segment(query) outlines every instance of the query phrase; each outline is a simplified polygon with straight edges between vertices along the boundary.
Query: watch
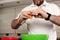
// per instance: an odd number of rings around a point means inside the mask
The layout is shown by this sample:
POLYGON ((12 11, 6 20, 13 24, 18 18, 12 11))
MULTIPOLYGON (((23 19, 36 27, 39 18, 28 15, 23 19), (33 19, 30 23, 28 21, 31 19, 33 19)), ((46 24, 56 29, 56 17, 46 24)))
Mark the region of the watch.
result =
POLYGON ((51 14, 49 13, 47 13, 48 15, 47 19, 46 17, 45 20, 49 20, 51 16, 51 14))

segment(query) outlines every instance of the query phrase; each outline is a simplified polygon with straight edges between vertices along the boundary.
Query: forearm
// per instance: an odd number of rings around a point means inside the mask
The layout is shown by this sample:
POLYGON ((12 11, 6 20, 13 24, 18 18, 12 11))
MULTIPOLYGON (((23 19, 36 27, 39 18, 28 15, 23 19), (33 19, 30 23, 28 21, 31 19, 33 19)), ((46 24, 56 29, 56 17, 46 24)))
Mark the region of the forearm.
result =
POLYGON ((60 26, 60 16, 51 15, 50 20, 51 22, 60 26))
POLYGON ((19 19, 14 19, 11 24, 12 29, 15 29, 20 28, 18 27, 22 24, 20 23, 24 20, 17 18, 19 19))

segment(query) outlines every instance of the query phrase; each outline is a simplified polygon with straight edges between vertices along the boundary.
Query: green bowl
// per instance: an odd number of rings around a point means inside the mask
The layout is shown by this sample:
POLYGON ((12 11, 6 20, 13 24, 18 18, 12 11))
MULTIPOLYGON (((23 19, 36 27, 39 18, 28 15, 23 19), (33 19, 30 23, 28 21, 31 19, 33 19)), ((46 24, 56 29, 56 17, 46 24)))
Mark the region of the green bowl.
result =
POLYGON ((48 40, 48 35, 46 34, 21 34, 21 36, 22 40, 48 40))

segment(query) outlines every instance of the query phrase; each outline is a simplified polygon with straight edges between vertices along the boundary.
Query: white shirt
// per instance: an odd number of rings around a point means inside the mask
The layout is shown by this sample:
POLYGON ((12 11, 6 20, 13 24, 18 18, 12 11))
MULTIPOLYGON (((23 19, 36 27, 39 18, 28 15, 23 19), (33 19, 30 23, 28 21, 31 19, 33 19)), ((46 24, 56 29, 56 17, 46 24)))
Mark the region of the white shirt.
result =
MULTIPOLYGON (((56 40, 57 37, 55 28, 55 24, 52 23, 52 22, 44 20, 45 19, 38 18, 35 18, 31 19, 27 19, 26 21, 28 25, 27 24, 28 28, 27 26, 28 30, 28 33, 31 34, 48 34, 49 36, 49 40, 56 40)), ((47 3, 45 0, 44 2, 40 7, 45 11, 53 15, 57 15, 58 16, 60 12, 59 7, 58 9, 58 5, 57 7, 56 5, 51 3, 47 3)), ((39 7, 33 4, 32 4, 29 6, 24 8, 22 11, 26 11, 33 10, 38 8, 39 7)), ((19 14, 17 18, 18 18, 20 14, 19 14)))

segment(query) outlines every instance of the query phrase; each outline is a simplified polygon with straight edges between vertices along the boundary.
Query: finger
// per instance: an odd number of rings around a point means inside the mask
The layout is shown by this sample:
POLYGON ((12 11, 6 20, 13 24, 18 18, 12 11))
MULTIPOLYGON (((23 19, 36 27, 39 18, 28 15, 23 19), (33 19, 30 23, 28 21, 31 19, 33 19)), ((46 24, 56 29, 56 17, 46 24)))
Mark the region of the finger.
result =
POLYGON ((24 16, 21 17, 24 19, 28 19, 28 17, 24 16))
POLYGON ((33 15, 37 18, 41 18, 42 17, 40 13, 37 14, 39 15, 33 15))
POLYGON ((32 15, 33 16, 35 16, 39 14, 34 12, 32 15))
POLYGON ((33 12, 29 11, 28 15, 32 15, 33 12))
POLYGON ((29 18, 30 15, 26 14, 22 15, 25 16, 29 18))
POLYGON ((39 12, 37 11, 33 11, 32 15, 38 15, 39 12))
POLYGON ((36 18, 42 18, 42 16, 33 16, 36 18))

